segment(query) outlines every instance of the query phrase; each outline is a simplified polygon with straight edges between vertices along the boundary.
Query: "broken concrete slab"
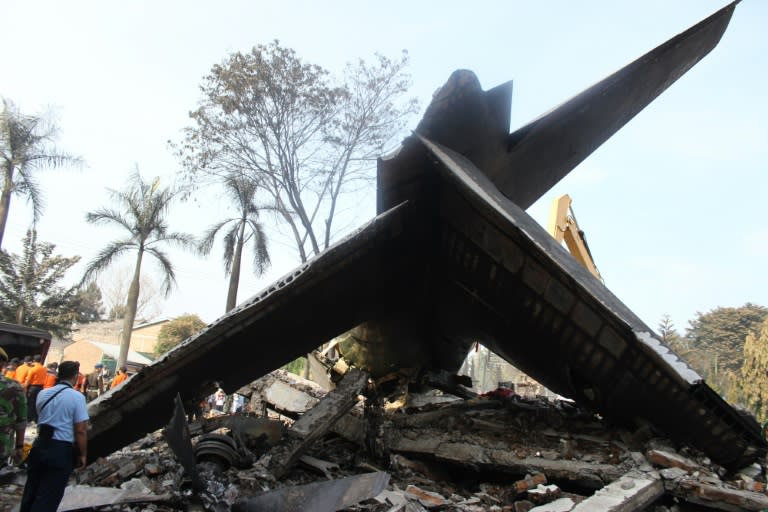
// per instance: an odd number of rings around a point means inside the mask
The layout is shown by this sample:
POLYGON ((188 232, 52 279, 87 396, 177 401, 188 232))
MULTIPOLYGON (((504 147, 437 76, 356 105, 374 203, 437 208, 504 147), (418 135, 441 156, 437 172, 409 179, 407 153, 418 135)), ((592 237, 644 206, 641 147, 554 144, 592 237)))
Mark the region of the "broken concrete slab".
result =
POLYGON ((768 497, 764 493, 730 488, 720 485, 715 485, 701 482, 689 477, 684 477, 676 481, 665 481, 664 486, 671 494, 686 501, 725 511, 760 511, 768 509, 768 497))
MULTIPOLYGON (((239 392, 245 396, 249 396, 252 410, 267 416, 267 411, 274 411, 281 415, 295 419, 318 403, 329 392, 313 382, 283 370, 276 370, 241 388, 239 392), (293 391, 280 392, 276 390, 285 390, 286 386, 293 391)), ((365 432, 362 407, 355 407, 335 422, 332 430, 346 439, 364 447, 365 432)), ((202 425, 206 432, 214 425, 223 426, 228 426, 228 420, 207 419, 202 425)), ((276 444, 276 440, 272 440, 272 445, 276 444)))
POLYGON ((344 377, 335 389, 330 392, 311 409, 301 416, 286 433, 282 441, 262 457, 262 463, 279 479, 296 463, 307 447, 326 433, 335 423, 342 416, 354 406, 360 393, 366 386, 368 379, 368 373, 353 368, 344 377))
POLYGON ((617 439, 617 435, 607 431, 589 415, 554 407, 547 408, 534 400, 505 403, 493 400, 483 400, 441 406, 430 411, 384 417, 382 443, 391 452, 414 456, 420 455, 459 466, 520 476, 535 473, 543 473, 549 481, 563 480, 592 489, 600 489, 635 466, 629 452, 617 439))
POLYGON ((662 478, 666 480, 676 480, 681 478, 691 473, 681 468, 674 467, 672 468, 665 468, 660 470, 659 473, 662 478))
POLYGON ((660 479, 652 476, 640 474, 626 474, 616 481, 597 491, 593 495, 575 506, 572 512, 631 512, 645 509, 664 494, 664 487, 660 479))
POLYGON ((311 380, 326 390, 332 390, 335 386, 328 369, 320 358, 321 357, 320 353, 314 352, 307 353, 307 363, 309 366, 309 376, 311 380))
POLYGON ((561 498, 546 504, 537 506, 533 508, 531 508, 529 512, 567 512, 572 510, 575 504, 573 500, 567 497, 565 498, 561 498))
POLYGON ((441 461, 478 468, 487 471, 500 471, 512 474, 523 474, 534 471, 544 473, 552 480, 566 480, 587 488, 597 489, 614 480, 624 473, 624 469, 618 465, 568 460, 550 460, 534 456, 518 457, 506 447, 493 448, 466 438, 451 441, 452 434, 436 430, 423 430, 414 436, 400 434, 396 436, 390 435, 388 446, 393 451, 431 456, 441 461))

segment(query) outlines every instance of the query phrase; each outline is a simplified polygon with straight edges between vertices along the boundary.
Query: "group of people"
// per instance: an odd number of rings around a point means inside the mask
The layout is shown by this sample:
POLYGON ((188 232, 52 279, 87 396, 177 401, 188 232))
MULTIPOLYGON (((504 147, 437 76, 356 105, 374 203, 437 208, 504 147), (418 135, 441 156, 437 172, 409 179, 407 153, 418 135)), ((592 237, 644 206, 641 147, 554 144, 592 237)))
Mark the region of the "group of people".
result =
MULTIPOLYGON (((7 361, 4 365, 4 376, 17 382, 21 385, 28 402, 34 404, 39 393, 44 389, 52 387, 55 385, 57 378, 57 363, 51 363, 46 367, 41 364, 41 356, 38 354, 33 356, 26 356, 22 361, 17 358, 7 361)), ((34 407, 28 407, 27 421, 32 422, 37 422, 37 415, 34 407)))
POLYGON ((241 414, 245 412, 245 397, 236 393, 228 397, 222 388, 218 388, 216 392, 210 395, 201 405, 204 415, 209 416, 219 414, 225 414, 227 411, 232 414, 241 414))
MULTIPOLYGON (((107 374, 102 364, 96 364, 94 370, 86 375, 81 374, 79 361, 67 361, 52 363, 45 367, 41 364, 41 356, 26 357, 23 361, 15 358, 9 361, 7 353, 0 346, 0 468, 10 459, 17 463, 23 460, 25 435, 28 423, 37 422, 37 436, 26 460, 27 478, 19 512, 56 511, 63 496, 65 487, 74 468, 86 466, 87 456, 87 426, 89 418, 85 398, 93 399, 105 391, 107 374)), ((120 367, 109 387, 115 388, 128 378, 127 367, 120 367)))
MULTIPOLYGON (((34 404, 40 391, 55 386, 57 379, 58 363, 53 362, 44 367, 41 363, 41 356, 39 355, 27 356, 22 360, 14 358, 0 366, 1 374, 20 383, 27 398, 27 403, 34 404)), ((108 372, 102 363, 97 363, 92 372, 85 374, 79 372, 74 388, 85 396, 87 401, 91 401, 102 394, 108 389, 114 388, 127 379, 128 375, 127 367, 123 366, 117 370, 114 378, 110 381, 108 372)), ((28 407, 27 422, 37 422, 35 407, 28 407)))

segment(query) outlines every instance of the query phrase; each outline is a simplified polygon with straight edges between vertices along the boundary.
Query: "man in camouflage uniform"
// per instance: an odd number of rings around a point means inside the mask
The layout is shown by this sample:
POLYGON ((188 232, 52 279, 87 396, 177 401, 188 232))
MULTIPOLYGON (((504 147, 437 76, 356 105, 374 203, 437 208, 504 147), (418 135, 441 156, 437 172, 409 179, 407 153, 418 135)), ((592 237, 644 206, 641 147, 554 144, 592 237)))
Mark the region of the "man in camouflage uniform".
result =
MULTIPOLYGON (((24 391, 21 385, 14 380, 6 378, 4 375, 0 375, 0 467, 4 466, 9 455, 13 455, 14 460, 19 462, 22 456, 27 414, 27 403, 24 391)), ((4 365, 8 360, 7 354, 0 346, 0 366, 4 365)))

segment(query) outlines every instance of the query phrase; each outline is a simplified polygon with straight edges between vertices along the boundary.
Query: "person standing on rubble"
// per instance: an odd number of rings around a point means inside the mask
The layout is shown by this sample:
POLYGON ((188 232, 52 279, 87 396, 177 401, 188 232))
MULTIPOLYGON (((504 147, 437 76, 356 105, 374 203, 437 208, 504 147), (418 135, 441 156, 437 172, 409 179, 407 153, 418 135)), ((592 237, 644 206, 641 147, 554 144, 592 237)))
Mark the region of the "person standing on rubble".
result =
POLYGON ((19 512, 56 511, 63 496, 66 485, 73 468, 74 449, 77 448, 77 467, 84 467, 86 463, 87 447, 87 423, 89 418, 86 406, 85 397, 74 389, 79 373, 79 363, 75 361, 64 361, 58 367, 58 384, 39 393, 36 406, 38 417, 38 434, 27 461, 28 466, 27 477, 19 512))
MULTIPOLYGON (((19 383, 0 374, 0 467, 4 466, 8 457, 12 455, 15 462, 20 462, 22 458, 27 416, 27 402, 23 388, 19 383)), ((0 347, 0 366, 5 365, 8 361, 7 353, 0 347)))

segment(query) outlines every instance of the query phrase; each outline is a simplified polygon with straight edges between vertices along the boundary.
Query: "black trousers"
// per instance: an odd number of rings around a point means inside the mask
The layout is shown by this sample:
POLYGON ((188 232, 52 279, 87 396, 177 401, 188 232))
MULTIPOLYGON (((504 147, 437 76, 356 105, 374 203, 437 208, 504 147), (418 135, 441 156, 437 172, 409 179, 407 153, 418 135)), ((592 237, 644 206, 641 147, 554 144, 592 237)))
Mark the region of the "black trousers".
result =
POLYGON ((37 421, 37 417, 36 400, 39 393, 44 387, 40 385, 30 385, 28 389, 27 397, 28 409, 28 415, 27 420, 30 422, 37 421))
POLYGON ((73 443, 55 440, 42 441, 38 439, 34 444, 27 461, 27 479, 23 494, 19 512, 55 512, 61 501, 68 481, 73 469, 73 443))

